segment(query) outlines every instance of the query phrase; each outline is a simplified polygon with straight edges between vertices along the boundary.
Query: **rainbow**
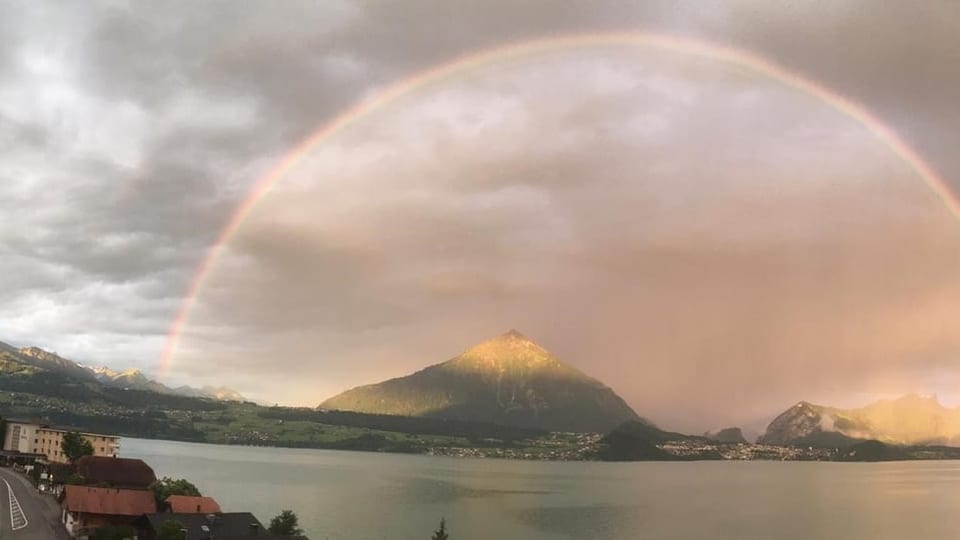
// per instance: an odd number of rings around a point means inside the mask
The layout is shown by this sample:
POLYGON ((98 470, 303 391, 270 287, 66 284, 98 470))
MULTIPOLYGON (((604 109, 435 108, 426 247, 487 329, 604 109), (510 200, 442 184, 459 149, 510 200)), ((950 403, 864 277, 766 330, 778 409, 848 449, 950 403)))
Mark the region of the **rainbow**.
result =
POLYGON ((170 328, 157 373, 157 379, 163 378, 168 372, 197 297, 225 247, 261 199, 314 148, 344 128, 414 90, 446 80, 473 69, 531 55, 565 49, 604 46, 645 46, 710 59, 746 68, 771 78, 786 86, 816 98, 861 124, 886 145, 920 177, 945 204, 950 213, 960 220, 960 202, 950 190, 947 183, 894 131, 864 107, 823 86, 757 55, 725 46, 660 34, 628 32, 624 33, 581 34, 545 38, 511 44, 460 57, 448 63, 436 66, 394 83, 372 97, 358 103, 341 113, 286 154, 272 170, 259 179, 225 225, 194 274, 185 297, 170 328))

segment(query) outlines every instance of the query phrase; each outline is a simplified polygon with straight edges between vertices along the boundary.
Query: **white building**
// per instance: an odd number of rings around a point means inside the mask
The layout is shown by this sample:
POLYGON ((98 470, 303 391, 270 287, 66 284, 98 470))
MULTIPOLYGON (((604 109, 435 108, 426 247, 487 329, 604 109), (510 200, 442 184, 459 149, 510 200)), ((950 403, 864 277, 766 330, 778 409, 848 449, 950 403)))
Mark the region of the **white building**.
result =
MULTIPOLYGON (((69 461, 62 451, 62 444, 63 436, 71 430, 52 426, 43 423, 15 420, 8 420, 3 443, 3 450, 32 454, 44 454, 49 462, 66 463, 69 461)), ((82 436, 91 443, 95 456, 117 457, 119 453, 120 437, 109 435, 81 432, 82 436)))

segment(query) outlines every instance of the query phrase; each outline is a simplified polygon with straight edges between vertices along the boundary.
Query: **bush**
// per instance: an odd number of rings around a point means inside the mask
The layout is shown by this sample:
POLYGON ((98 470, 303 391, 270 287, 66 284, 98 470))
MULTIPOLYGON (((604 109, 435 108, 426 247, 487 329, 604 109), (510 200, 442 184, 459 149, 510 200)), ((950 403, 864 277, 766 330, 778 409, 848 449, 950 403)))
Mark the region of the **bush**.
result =
POLYGON ((303 531, 299 528, 298 517, 292 510, 283 510, 271 520, 268 530, 273 534, 283 536, 303 538, 303 531))
POLYGON ((440 529, 436 530, 430 540, 448 540, 449 536, 445 528, 445 519, 442 518, 440 524, 440 529))
POLYGON ((185 479, 173 479, 168 477, 164 477, 150 485, 150 489, 154 494, 158 510, 163 512, 163 505, 167 498, 172 495, 200 496, 201 494, 197 487, 185 479))
POLYGON ((185 534, 183 531, 183 526, 180 522, 173 520, 164 522, 158 529, 157 532, 156 540, 183 540, 185 534))

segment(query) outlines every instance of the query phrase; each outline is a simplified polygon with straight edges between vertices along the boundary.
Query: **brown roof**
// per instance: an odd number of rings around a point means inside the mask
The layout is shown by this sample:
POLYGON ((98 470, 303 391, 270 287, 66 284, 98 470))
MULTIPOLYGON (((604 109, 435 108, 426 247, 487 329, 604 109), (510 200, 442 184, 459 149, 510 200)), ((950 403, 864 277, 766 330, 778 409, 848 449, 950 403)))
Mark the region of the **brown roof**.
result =
POLYGON ((65 489, 63 504, 68 511, 94 514, 132 516, 152 513, 156 511, 155 500, 152 491, 140 490, 130 490, 114 488, 101 488, 85 486, 67 485, 65 489))
POLYGON ((145 462, 139 459, 118 458, 99 456, 83 456, 76 463, 77 473, 85 479, 86 483, 93 484, 106 484, 118 487, 134 487, 145 488, 156 481, 155 473, 145 462))
POLYGON ((218 503, 212 497, 197 496, 171 495, 166 500, 171 512, 180 513, 214 514, 221 513, 221 509, 218 503))

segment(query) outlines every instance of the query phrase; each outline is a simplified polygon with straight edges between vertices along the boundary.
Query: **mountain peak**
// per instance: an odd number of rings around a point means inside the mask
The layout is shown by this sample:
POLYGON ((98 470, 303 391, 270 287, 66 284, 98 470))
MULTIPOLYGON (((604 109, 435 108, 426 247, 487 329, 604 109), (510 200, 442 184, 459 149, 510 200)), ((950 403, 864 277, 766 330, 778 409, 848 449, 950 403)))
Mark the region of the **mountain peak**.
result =
POLYGON ((32 346, 19 349, 19 353, 28 356, 39 359, 48 360, 60 360, 63 358, 55 353, 47 351, 38 347, 32 346))
POLYGON ((639 420, 637 414, 608 387, 571 366, 564 364, 541 346, 516 330, 511 331, 479 343, 447 362, 430 366, 410 375, 352 389, 324 401, 320 407, 377 414, 436 417, 562 431, 601 432, 609 430, 627 420, 639 420))
POLYGON ((500 336, 501 339, 512 339, 530 341, 534 341, 515 329, 510 329, 505 333, 500 336))
POLYGON ((523 368, 532 370, 537 369, 558 367, 563 365, 553 355, 534 341, 516 330, 511 330, 506 333, 482 342, 466 350, 462 355, 449 361, 443 365, 459 369, 486 370, 492 369, 501 371, 507 369, 523 368))
POLYGON ((960 408, 952 409, 944 407, 934 395, 913 394, 879 400, 858 408, 844 409, 815 405, 801 401, 775 418, 770 424, 762 438, 764 442, 776 444, 824 444, 830 446, 849 444, 858 439, 874 439, 891 444, 960 444, 960 408))
POLYGON ((546 351, 531 338, 512 328, 511 330, 492 338, 486 340, 474 346, 470 350, 480 347, 491 347, 495 346, 504 347, 513 347, 520 346, 530 348, 534 348, 546 351))
POLYGON ((941 406, 937 394, 925 394, 911 393, 892 400, 897 403, 908 404, 914 404, 919 403, 931 405, 941 406))
POLYGON ((812 416, 818 414, 823 407, 804 400, 799 402, 796 404, 784 414, 812 416))
POLYGON ((722 443, 746 443, 747 441, 740 427, 729 427, 727 428, 723 428, 716 432, 708 432, 704 434, 704 437, 722 443))
POLYGON ((67 374, 90 381, 94 378, 91 373, 74 362, 64 358, 55 353, 44 350, 40 348, 31 346, 18 349, 16 352, 9 351, 20 359, 21 362, 28 364, 41 369, 54 371, 67 374))

